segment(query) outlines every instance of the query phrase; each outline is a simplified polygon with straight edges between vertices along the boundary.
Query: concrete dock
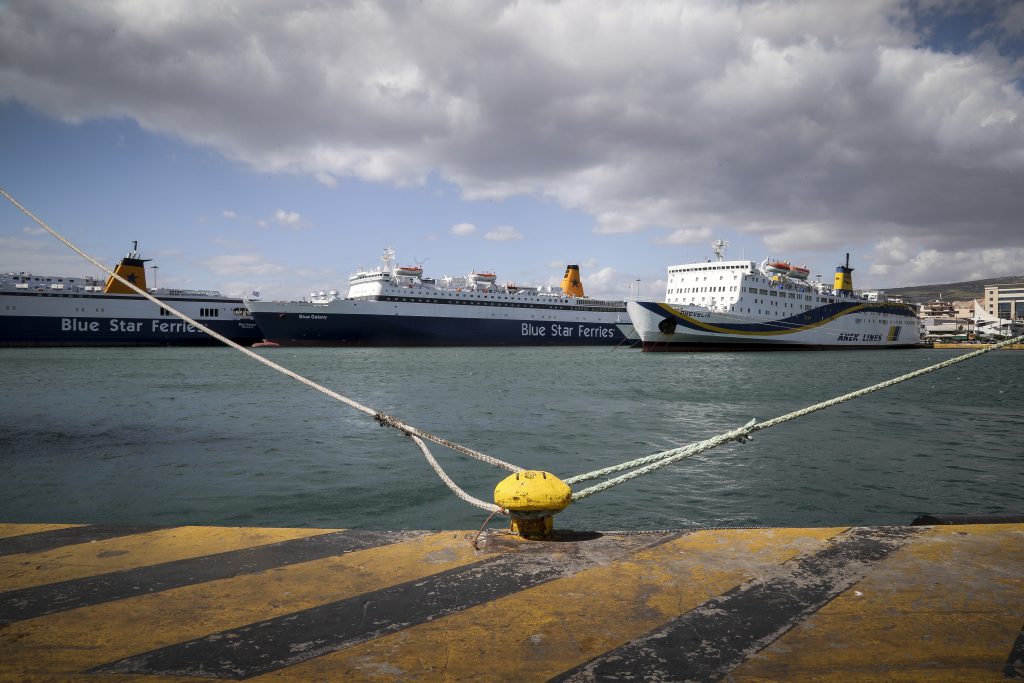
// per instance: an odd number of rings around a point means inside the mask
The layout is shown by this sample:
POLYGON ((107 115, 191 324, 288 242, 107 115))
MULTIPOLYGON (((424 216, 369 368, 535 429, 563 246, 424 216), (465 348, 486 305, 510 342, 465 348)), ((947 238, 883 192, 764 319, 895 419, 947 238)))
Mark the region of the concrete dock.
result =
POLYGON ((1013 523, 874 527, 722 529, 629 533, 558 533, 554 541, 527 541, 491 529, 473 546, 477 531, 415 532, 199 527, 148 528, 0 523, 0 681, 174 681, 203 680, 385 681, 788 680, 987 681, 1024 679, 1024 523, 1013 523))
MULTIPOLYGON (((960 342, 934 342, 931 347, 937 349, 956 349, 971 350, 975 351, 987 348, 993 346, 993 344, 960 342)), ((1001 350, 1024 350, 1024 344, 1010 344, 1001 348, 1001 350)))

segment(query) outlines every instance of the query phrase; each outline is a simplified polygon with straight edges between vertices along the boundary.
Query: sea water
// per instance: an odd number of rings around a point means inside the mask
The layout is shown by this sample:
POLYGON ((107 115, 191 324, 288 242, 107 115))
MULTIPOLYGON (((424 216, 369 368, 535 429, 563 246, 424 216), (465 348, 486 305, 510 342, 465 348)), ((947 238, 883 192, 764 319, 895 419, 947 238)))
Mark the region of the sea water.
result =
MULTIPOLYGON (((392 529, 476 529, 487 514, 459 500, 439 481, 410 438, 229 348, 59 349, 0 349, 0 521, 172 525, 190 524, 392 529)), ((565 477, 717 435, 755 418, 760 421, 965 353, 945 350, 707 353, 647 353, 625 348, 282 349, 262 349, 259 353, 345 396, 418 427, 525 468, 543 469, 565 477)), ((807 526, 904 524, 923 513, 961 514, 1024 513, 1024 352, 998 351, 755 434, 748 444, 728 444, 576 503, 556 518, 558 527, 593 530, 670 529, 700 526, 807 526)), ((434 445, 433 452, 454 480, 474 496, 490 501, 495 484, 508 473, 434 445)))

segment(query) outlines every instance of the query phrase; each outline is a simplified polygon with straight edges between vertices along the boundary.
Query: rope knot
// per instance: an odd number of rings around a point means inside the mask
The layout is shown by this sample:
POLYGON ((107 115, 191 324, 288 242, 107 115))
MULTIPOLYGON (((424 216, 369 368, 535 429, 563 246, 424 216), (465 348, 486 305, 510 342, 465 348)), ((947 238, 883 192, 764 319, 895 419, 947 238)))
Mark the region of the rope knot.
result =
POLYGON ((757 419, 751 419, 750 421, 736 431, 739 432, 735 439, 738 443, 743 444, 747 443, 752 440, 751 431, 757 419))

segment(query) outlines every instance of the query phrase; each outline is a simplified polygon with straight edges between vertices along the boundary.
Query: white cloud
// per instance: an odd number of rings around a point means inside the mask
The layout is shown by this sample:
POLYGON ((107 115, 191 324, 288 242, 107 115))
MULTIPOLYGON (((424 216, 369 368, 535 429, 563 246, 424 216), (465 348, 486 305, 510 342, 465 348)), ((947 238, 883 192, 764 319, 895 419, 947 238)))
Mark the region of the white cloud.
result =
MULTIPOLYGON (((26 272, 42 275, 64 274, 73 276, 102 275, 101 271, 80 256, 74 253, 49 236, 43 229, 32 226, 27 226, 21 231, 28 235, 46 234, 45 239, 0 236, 0 272, 26 272)), ((100 261, 112 266, 113 260, 106 261, 101 257, 97 257, 100 261)), ((89 246, 84 244, 86 253, 89 253, 89 246)))
POLYGON ((253 277, 275 275, 286 271, 287 269, 281 265, 268 262, 261 256, 257 254, 236 254, 215 257, 202 261, 202 265, 220 276, 241 277, 253 277))
POLYGON ((325 186, 333 188, 337 186, 337 179, 330 173, 322 171, 320 171, 313 173, 316 180, 325 186))
POLYGON ((587 292, 605 292, 614 291, 618 285, 619 273, 615 268, 609 267, 604 267, 592 272, 588 271, 581 271, 581 279, 587 292))
POLYGON ((472 234, 476 231, 476 227, 472 224, 466 223, 460 223, 453 226, 450 230, 451 234, 458 236, 467 236, 472 234))
POLYGON ((230 220, 234 220, 238 218, 238 214, 236 212, 229 210, 222 210, 222 216, 230 220))
MULTIPOLYGON (((906 3, 899 0, 816 3, 765 0, 760 2, 567 0, 555 4, 536 0, 408 4, 368 3, 194 3, 183 0, 132 3, 39 1, 0 4, 0 99, 13 99, 66 121, 128 117, 150 130, 202 145, 262 171, 304 173, 329 186, 346 177, 399 184, 418 184, 431 174, 459 186, 464 197, 498 199, 526 192, 590 214, 598 233, 627 233, 656 228, 685 243, 692 225, 722 225, 763 238, 773 251, 873 243, 895 234, 942 254, 1024 246, 1019 218, 1024 212, 1024 97, 1018 84, 1024 64, 988 48, 957 54, 929 50, 914 31, 913 9, 953 13, 959 2, 906 3)), ((1000 36, 1019 35, 1024 19, 1019 3, 993 3, 1000 36)))
POLYGON ((589 258, 584 260, 574 260, 570 261, 562 260, 556 260, 548 261, 545 265, 550 269, 558 270, 564 268, 569 262, 574 263, 580 267, 581 271, 586 271, 597 268, 599 264, 597 260, 593 258, 589 258))
POLYGON ((523 240, 523 235, 513 227, 506 225, 502 225, 488 232, 484 235, 484 239, 495 241, 523 240))
POLYGON ((712 237, 712 233, 711 228, 685 228, 676 230, 666 236, 655 239, 655 243, 664 245, 671 244, 696 244, 705 242, 712 237))
POLYGON ((296 212, 290 212, 279 209, 274 214, 275 220, 281 225, 291 229, 300 229, 304 225, 300 214, 296 212))
POLYGON ((1024 276, 1024 248, 968 249, 945 251, 932 248, 923 248, 921 242, 909 242, 901 237, 895 236, 876 243, 867 273, 882 282, 892 282, 894 286, 911 283, 928 284, 956 282, 1005 276, 1024 276))

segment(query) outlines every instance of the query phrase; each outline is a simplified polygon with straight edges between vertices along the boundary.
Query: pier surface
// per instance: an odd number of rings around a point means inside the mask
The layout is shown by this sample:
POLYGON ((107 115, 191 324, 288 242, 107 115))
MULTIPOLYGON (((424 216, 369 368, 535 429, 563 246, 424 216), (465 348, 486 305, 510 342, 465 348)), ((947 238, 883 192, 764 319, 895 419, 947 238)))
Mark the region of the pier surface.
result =
POLYGON ((1024 523, 873 527, 724 529, 631 533, 561 533, 554 542, 532 542, 491 530, 473 547, 476 531, 414 532, 198 527, 143 528, 101 526, 0 524, 0 681, 234 680, 377 681, 778 680, 990 681, 1024 678, 1024 523))
MULTIPOLYGON (((994 344, 961 342, 934 342, 931 347, 937 349, 950 349, 981 350, 992 346, 994 344)), ((1024 344, 1010 344, 1001 348, 1001 350, 1024 350, 1024 344)))

